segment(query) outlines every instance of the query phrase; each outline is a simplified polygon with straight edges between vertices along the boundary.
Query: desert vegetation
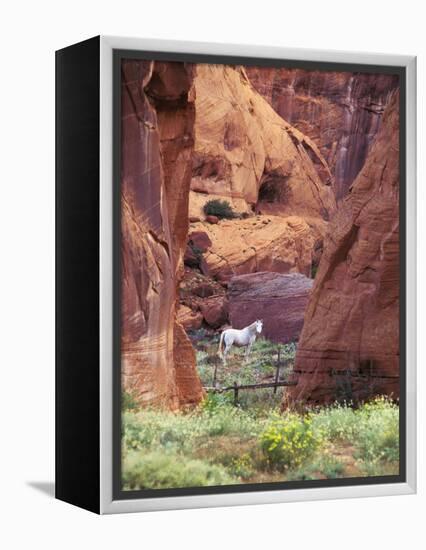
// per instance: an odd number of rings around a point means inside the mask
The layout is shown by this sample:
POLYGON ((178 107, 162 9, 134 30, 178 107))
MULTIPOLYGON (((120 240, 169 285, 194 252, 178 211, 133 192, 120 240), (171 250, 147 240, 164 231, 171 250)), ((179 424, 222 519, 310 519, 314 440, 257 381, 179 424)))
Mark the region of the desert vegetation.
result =
MULTIPOLYGON (((271 407, 255 408, 243 405, 236 408, 225 394, 209 394, 195 410, 176 412, 141 410, 136 407, 126 408, 123 412, 123 436, 122 443, 123 485, 126 490, 250 483, 387 475, 398 474, 399 436, 398 428, 399 422, 398 406, 383 396, 354 408, 348 404, 335 405, 330 407, 282 414, 272 401, 271 407)), ((131 400, 122 401, 128 405, 131 400)))
POLYGON ((218 217, 220 219, 232 219, 236 217, 236 215, 233 210, 229 202, 225 200, 213 199, 206 202, 203 208, 203 210, 206 215, 210 215, 218 217))
MULTIPOLYGON (((280 406, 286 388, 269 388, 252 391, 241 391, 236 407, 231 392, 215 393, 209 391, 196 409, 175 412, 141 409, 131 394, 125 392, 122 399, 123 417, 122 457, 123 461, 123 485, 126 490, 179 487, 321 479, 398 474, 399 465, 399 406, 384 396, 365 403, 337 403, 332 406, 282 412, 280 406)), ((278 353, 281 364, 280 379, 288 378, 293 368, 296 349, 296 343, 279 346, 265 339, 256 340, 248 361, 243 362, 242 351, 236 349, 230 357, 226 369, 217 363, 217 337, 203 329, 192 332, 191 337, 197 351, 197 360, 200 377, 205 387, 212 387, 215 368, 218 387, 271 381, 275 378, 278 353)))

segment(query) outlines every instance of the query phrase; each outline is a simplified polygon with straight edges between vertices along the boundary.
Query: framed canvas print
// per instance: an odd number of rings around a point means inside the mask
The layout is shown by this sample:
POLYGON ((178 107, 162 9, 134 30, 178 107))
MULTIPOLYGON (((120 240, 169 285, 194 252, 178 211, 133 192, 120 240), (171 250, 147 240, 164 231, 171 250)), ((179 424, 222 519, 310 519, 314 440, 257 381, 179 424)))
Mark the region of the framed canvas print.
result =
POLYGON ((96 37, 56 52, 57 212, 56 497, 98 513, 106 513, 412 493, 416 487, 415 438, 416 361, 415 218, 415 57, 148 40, 112 37, 96 37))

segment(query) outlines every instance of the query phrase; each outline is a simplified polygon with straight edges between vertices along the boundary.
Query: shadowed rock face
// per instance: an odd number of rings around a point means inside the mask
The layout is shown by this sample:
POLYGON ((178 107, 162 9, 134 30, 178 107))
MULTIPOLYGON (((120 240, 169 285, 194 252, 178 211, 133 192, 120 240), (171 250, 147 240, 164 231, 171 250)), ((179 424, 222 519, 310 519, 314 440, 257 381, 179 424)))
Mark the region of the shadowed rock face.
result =
POLYGON ((193 145, 194 104, 191 96, 193 67, 180 63, 163 63, 127 60, 122 63, 122 162, 121 182, 122 204, 121 214, 122 326, 122 379, 124 388, 135 393, 142 403, 175 408, 200 401, 203 393, 196 371, 194 351, 183 329, 176 319, 177 286, 182 272, 182 260, 187 238, 188 201, 191 172, 191 156, 193 145))
POLYGON ((383 116, 382 125, 365 164, 329 226, 320 265, 305 316, 305 320, 296 357, 295 374, 298 384, 288 391, 289 401, 302 401, 312 404, 332 402, 336 399, 362 399, 381 394, 399 396, 399 178, 399 95, 394 93, 383 116))
POLYGON ((309 71, 298 69, 277 69, 249 67, 246 70, 250 80, 256 89, 286 121, 297 128, 315 142, 329 166, 334 177, 334 190, 338 200, 346 195, 350 186, 364 164, 380 125, 384 110, 389 101, 391 93, 398 85, 398 76, 341 72, 309 71))
POLYGON ((263 334, 267 339, 277 343, 287 343, 298 339, 303 325, 304 312, 307 304, 310 291, 313 283, 312 279, 298 273, 285 275, 268 272, 260 272, 234 277, 229 283, 229 314, 231 323, 234 328, 243 328, 258 319, 262 319, 264 323, 263 334))

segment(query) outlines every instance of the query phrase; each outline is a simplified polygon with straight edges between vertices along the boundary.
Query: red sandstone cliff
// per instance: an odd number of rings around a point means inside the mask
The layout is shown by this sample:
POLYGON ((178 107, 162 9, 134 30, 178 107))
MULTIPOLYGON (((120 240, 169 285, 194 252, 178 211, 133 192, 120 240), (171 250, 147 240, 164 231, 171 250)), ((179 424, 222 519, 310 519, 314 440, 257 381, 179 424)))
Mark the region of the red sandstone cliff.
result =
POLYGON ((166 63, 128 60, 122 66, 122 156, 121 190, 122 196, 122 250, 121 259, 122 281, 122 379, 124 388, 135 393, 141 402, 174 408, 199 401, 203 393, 196 370, 194 351, 182 327, 176 320, 177 289, 182 269, 182 259, 187 237, 188 201, 191 176, 191 158, 193 146, 193 129, 195 112, 192 94, 193 67, 180 63, 166 63))
POLYGON ((342 202, 328 229, 328 235, 324 242, 324 250, 307 310, 297 353, 294 377, 298 380, 297 386, 290 388, 288 394, 290 402, 302 401, 311 404, 332 402, 336 399, 363 399, 377 394, 398 395, 399 391, 399 155, 399 95, 394 93, 383 116, 382 125, 364 166, 351 187, 348 195, 342 202))
POLYGON ((196 76, 194 82, 196 93, 195 105, 196 113, 194 138, 193 173, 191 185, 190 209, 191 215, 202 216, 202 205, 213 197, 228 199, 236 211, 250 211, 256 207, 261 213, 297 216, 313 219, 313 223, 327 221, 334 211, 336 205, 331 186, 331 176, 327 165, 315 143, 277 114, 264 98, 251 85, 243 67, 202 64, 196 66, 196 76))
MULTIPOLYGON (((318 261, 323 237, 330 217, 334 214, 336 203, 331 185, 332 176, 318 148, 312 140, 279 116, 270 105, 251 85, 243 67, 200 64, 196 66, 196 75, 194 80, 195 102, 194 149, 192 161, 192 176, 189 206, 192 232, 205 235, 207 246, 202 250, 189 239, 185 257, 186 265, 210 280, 226 285, 234 276, 265 271, 280 273, 302 273, 308 276, 318 261), (226 199, 243 219, 224 220, 211 224, 205 221, 203 205, 213 198, 226 199)), ((220 292, 215 291, 215 296, 201 299, 207 303, 203 306, 198 296, 190 297, 188 277, 179 316, 186 327, 198 327, 204 322, 211 327, 217 328, 227 322, 227 303, 220 292)), ((256 278, 253 283, 262 284, 256 278)))
POLYGON ((335 194, 338 199, 345 196, 351 184, 363 166, 379 128, 384 110, 389 101, 391 93, 398 85, 398 77, 393 75, 321 71, 309 71, 300 69, 247 67, 246 70, 251 82, 256 89, 286 121, 297 128, 315 142, 333 173, 335 194))

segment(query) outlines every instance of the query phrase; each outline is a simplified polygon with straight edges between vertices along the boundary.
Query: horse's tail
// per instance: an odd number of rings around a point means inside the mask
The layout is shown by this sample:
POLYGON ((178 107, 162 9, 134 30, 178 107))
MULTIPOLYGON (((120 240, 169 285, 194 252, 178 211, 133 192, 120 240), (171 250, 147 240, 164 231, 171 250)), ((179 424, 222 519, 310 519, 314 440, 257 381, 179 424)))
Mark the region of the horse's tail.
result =
POLYGON ((218 354, 221 358, 223 358, 223 354, 222 352, 224 336, 225 331, 224 330, 221 334, 219 343, 218 354))

